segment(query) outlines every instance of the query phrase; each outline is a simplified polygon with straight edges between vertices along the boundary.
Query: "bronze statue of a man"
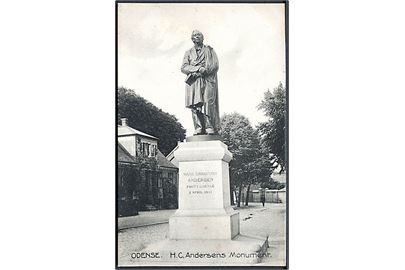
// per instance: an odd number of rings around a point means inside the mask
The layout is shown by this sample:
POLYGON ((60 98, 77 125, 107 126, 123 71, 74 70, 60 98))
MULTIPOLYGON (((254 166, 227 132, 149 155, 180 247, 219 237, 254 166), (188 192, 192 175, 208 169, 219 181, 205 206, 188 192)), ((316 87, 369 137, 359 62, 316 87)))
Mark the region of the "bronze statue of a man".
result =
POLYGON ((186 90, 185 99, 186 107, 191 109, 195 130, 194 135, 207 134, 218 134, 220 123, 218 101, 218 89, 217 72, 219 67, 217 55, 211 47, 203 44, 204 35, 199 31, 194 29, 191 36, 194 46, 185 53, 181 68, 181 71, 187 75, 186 82, 186 90))

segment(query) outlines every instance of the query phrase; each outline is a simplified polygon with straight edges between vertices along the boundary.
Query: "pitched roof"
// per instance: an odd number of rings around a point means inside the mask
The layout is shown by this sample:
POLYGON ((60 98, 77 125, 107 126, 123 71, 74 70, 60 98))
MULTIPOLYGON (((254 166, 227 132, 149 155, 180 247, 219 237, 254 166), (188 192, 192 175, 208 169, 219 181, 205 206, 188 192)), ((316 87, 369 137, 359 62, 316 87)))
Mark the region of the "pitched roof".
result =
POLYGON ((173 149, 166 157, 170 160, 174 158, 174 153, 179 147, 178 143, 177 146, 174 148, 173 149))
POLYGON ((138 130, 127 126, 118 125, 118 136, 134 135, 138 135, 150 138, 157 140, 159 139, 153 136, 138 130))
POLYGON ((157 152, 157 161, 159 166, 161 167, 176 168, 177 170, 177 167, 170 162, 160 151, 159 149, 157 152))
POLYGON ((135 162, 135 158, 131 156, 129 152, 118 142, 118 162, 130 163, 134 163, 135 162))

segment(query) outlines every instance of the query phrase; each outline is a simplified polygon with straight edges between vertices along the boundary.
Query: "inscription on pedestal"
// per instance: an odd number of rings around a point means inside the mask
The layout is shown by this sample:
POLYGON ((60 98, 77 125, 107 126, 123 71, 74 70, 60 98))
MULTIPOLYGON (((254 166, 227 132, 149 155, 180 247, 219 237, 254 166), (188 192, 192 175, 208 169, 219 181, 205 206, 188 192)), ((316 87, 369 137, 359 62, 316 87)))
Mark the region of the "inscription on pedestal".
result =
POLYGON ((232 157, 231 153, 227 150, 226 145, 219 141, 208 141, 204 142, 188 142, 179 144, 179 147, 174 154, 179 162, 179 208, 169 220, 169 225, 170 231, 169 238, 174 240, 195 239, 232 239, 239 234, 239 214, 230 207, 229 170, 228 164, 232 157))
POLYGON ((198 162, 200 163, 196 167, 195 163, 181 163, 180 167, 179 188, 179 209, 197 209, 220 208, 223 201, 222 196, 222 170, 220 166, 222 163, 211 161, 198 162))
POLYGON ((195 195, 212 194, 213 191, 215 187, 214 181, 214 177, 218 176, 217 175, 217 172, 184 172, 183 175, 187 182, 186 187, 187 193, 190 195, 195 195))

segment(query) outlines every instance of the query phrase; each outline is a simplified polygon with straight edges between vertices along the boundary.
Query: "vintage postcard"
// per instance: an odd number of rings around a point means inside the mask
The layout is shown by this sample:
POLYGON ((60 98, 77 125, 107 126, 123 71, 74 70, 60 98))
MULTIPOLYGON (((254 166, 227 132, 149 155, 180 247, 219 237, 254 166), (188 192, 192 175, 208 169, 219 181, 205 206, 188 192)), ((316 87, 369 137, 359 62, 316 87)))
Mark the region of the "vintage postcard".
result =
POLYGON ((256 3, 162 3, 118 1, 116 5, 116 238, 116 268, 168 267, 201 267, 288 268, 288 3, 284 1, 272 1, 256 3))

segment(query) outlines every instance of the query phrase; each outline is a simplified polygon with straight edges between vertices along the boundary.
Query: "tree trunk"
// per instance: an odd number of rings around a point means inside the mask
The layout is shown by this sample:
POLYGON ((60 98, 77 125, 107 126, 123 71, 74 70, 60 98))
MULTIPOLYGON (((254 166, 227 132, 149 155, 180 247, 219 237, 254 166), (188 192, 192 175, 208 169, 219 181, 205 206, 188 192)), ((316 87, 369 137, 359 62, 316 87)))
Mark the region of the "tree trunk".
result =
POLYGON ((246 196, 245 199, 246 197, 245 202, 245 206, 248 206, 248 202, 250 189, 251 184, 249 184, 247 190, 246 196))
POLYGON ((230 185, 230 203, 231 205, 235 205, 233 193, 234 188, 232 188, 234 187, 230 185))
POLYGON ((239 189, 239 191, 237 199, 237 207, 240 207, 241 198, 242 194, 241 195, 242 191, 242 184, 240 184, 239 189))

